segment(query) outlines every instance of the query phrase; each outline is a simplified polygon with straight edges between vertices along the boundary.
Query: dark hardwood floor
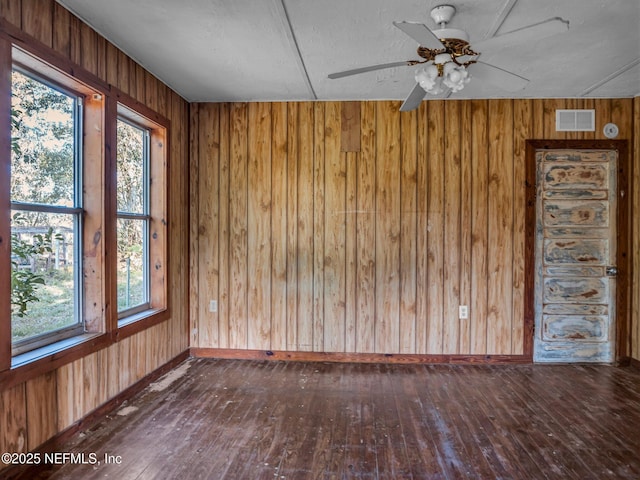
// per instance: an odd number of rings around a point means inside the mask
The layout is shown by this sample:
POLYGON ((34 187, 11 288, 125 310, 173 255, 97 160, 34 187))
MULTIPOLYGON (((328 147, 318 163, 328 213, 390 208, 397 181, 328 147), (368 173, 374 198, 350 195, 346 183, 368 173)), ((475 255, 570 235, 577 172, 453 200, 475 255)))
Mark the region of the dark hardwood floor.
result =
POLYGON ((78 435, 60 451, 94 454, 101 464, 76 466, 70 463, 41 472, 40 478, 195 479, 505 479, 640 479, 640 370, 605 366, 487 366, 348 364, 191 359, 160 381, 152 385, 93 428, 78 435), (104 464, 104 454, 117 461, 121 463, 104 464))

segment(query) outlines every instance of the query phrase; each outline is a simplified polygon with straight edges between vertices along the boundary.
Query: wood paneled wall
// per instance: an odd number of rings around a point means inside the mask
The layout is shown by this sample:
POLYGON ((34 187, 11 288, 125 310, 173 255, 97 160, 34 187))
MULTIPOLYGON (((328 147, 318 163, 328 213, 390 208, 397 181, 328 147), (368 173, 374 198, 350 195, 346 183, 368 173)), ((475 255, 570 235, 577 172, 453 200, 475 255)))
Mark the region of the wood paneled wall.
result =
POLYGON ((632 294, 631 297, 631 357, 640 362, 640 167, 637 165, 640 160, 640 96, 634 98, 633 103, 633 140, 631 149, 633 153, 632 162, 632 192, 633 199, 631 213, 631 220, 633 267, 632 276, 630 280, 632 294))
POLYGON ((188 285, 188 104, 181 98, 110 43, 58 4, 50 0, 1 0, 0 13, 4 19, 84 68, 170 119, 170 214, 169 219, 170 299, 171 319, 54 370, 0 392, 0 452, 23 452, 34 448, 71 425, 133 384, 188 349, 188 285))
POLYGON ((235 103, 191 105, 191 345, 198 348, 225 349, 398 354, 523 355, 524 321, 525 140, 530 139, 599 139, 605 123, 614 122, 620 126, 619 138, 633 140, 634 99, 562 100, 523 100, 425 101, 417 111, 400 114, 398 102, 235 103), (595 108, 597 124, 595 133, 564 133, 555 131, 556 108, 595 108), (469 305, 469 320, 458 320, 458 305, 469 305), (210 311, 210 300, 217 300, 217 312, 210 311))

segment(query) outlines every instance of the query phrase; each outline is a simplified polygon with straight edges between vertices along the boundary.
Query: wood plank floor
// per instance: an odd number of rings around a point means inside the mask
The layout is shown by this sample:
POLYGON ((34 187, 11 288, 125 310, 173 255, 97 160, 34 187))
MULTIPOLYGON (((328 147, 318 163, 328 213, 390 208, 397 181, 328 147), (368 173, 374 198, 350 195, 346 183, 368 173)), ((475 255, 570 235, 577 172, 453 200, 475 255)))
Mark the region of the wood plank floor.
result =
POLYGON ((62 451, 97 454, 100 465, 64 465, 43 472, 40 478, 69 479, 115 478, 120 479, 343 479, 640 479, 640 370, 602 366, 486 366, 345 364, 198 359, 190 359, 160 381, 156 382, 94 428, 75 437, 62 451), (121 464, 104 464, 104 453, 121 457, 121 464))

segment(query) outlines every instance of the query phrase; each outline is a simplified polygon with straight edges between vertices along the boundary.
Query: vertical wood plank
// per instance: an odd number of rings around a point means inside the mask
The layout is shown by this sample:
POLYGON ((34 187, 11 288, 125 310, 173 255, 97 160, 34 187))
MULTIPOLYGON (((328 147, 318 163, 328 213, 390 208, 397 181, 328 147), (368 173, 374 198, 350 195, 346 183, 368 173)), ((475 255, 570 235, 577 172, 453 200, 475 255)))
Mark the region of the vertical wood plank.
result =
POLYGON ((602 132, 604 127, 607 123, 611 122, 611 99, 595 99, 596 119, 596 136, 601 139, 605 138, 602 132))
POLYGON ((83 67, 93 74, 97 74, 98 67, 97 44, 97 35, 95 31, 85 23, 81 22, 80 25, 80 42, 81 66, 83 67))
POLYGON ((314 282, 314 167, 314 119, 315 113, 314 104, 310 102, 299 103, 297 141, 298 149, 297 228, 297 250, 298 254, 297 273, 298 296, 297 335, 296 344, 298 350, 305 351, 313 350, 313 326, 314 306, 313 302, 314 282))
POLYGON ((427 133, 428 125, 427 121, 428 115, 427 109, 430 102, 421 102, 418 112, 417 127, 417 208, 418 213, 417 224, 417 254, 416 269, 417 283, 416 288, 417 292, 416 307, 416 353, 427 354, 428 316, 428 222, 428 144, 427 133))
POLYGON ((340 140, 341 123, 341 106, 339 102, 327 102, 325 106, 324 155, 325 182, 324 235, 324 293, 324 335, 323 342, 325 351, 345 351, 346 296, 346 253, 345 249, 346 239, 346 159, 345 154, 341 152, 340 140))
POLYGON ((161 355, 160 353, 161 345, 166 343, 166 337, 164 337, 164 333, 162 325, 156 325, 142 332, 142 344, 145 347, 141 353, 145 354, 146 373, 149 373, 159 366, 161 361, 161 355))
POLYGON ((146 90, 146 76, 145 69, 140 65, 134 62, 135 66, 134 65, 135 71, 135 79, 136 83, 135 87, 137 96, 136 98, 140 101, 144 103, 147 95, 146 90))
MULTIPOLYGON (((168 88, 163 82, 158 79, 154 77, 155 82, 156 86, 156 96, 157 98, 156 109, 161 115, 168 116, 168 110, 169 106, 168 99, 168 88)), ((145 86, 145 96, 146 94, 146 84, 145 86)))
POLYGON ((135 366, 130 363, 129 353, 132 347, 132 342, 133 336, 120 340, 117 344, 118 353, 117 355, 118 363, 116 368, 118 385, 116 393, 125 389, 133 383, 132 379, 134 376, 134 370, 135 366))
POLYGON ((287 245, 287 188, 288 150, 287 143, 288 133, 287 104, 283 102, 272 103, 271 116, 271 153, 272 203, 271 230, 270 234, 272 263, 271 270, 271 322, 272 322, 270 343, 272 348, 278 350, 287 350, 287 344, 287 245))
POLYGON ((190 105, 189 156, 189 236, 191 240, 189 244, 189 293, 190 344, 195 347, 200 347, 199 334, 200 311, 199 304, 199 287, 200 283, 199 272, 199 249, 200 222, 199 207, 200 197, 206 193, 199 190, 199 166, 200 156, 199 152, 200 114, 200 104, 194 103, 190 105))
POLYGON ((546 120, 544 112, 544 100, 540 99, 532 99, 533 105, 533 122, 532 126, 534 139, 545 139, 545 122, 546 120))
POLYGON ((21 6, 22 0, 3 0, 0 4, 0 15, 6 20, 10 23, 19 28, 21 27, 22 17, 22 13, 21 6))
POLYGON ((230 162, 231 155, 230 140, 230 106, 227 102, 219 105, 219 182, 219 200, 216 206, 219 218, 218 237, 219 260, 218 265, 219 278, 218 293, 218 327, 219 344, 221 348, 229 348, 229 316, 230 310, 229 305, 230 293, 229 295, 230 275, 229 267, 230 249, 229 239, 230 231, 230 215, 229 208, 231 167, 230 162))
POLYGON ((129 95, 135 99, 144 103, 144 95, 141 99, 138 92, 138 76, 139 71, 137 63, 133 59, 129 58, 129 62, 128 89, 129 95))
POLYGON ((107 40, 98 34, 97 39, 97 68, 96 73, 99 78, 104 81, 106 78, 106 58, 107 40))
POLYGON ((199 166, 198 189, 202 192, 208 192, 206 196, 201 197, 198 209, 199 213, 199 234, 198 238, 199 250, 199 311, 200 315, 198 328, 200 345, 215 348, 219 346, 218 312, 210 312, 209 301, 218 300, 219 272, 218 232, 219 189, 219 104, 207 104, 199 109, 199 166))
POLYGON ((119 342, 107 348, 107 371, 106 375, 107 379, 107 398, 114 398, 120 391, 119 382, 120 352, 119 342))
POLYGON ((313 166, 314 184, 313 228, 314 232, 313 255, 313 321, 312 325, 313 337, 313 351, 324 351, 324 322, 325 318, 324 309, 324 257, 325 235, 324 227, 325 205, 325 161, 324 148, 325 126, 325 103, 314 103, 314 112, 313 166))
POLYGON ((114 85, 125 93, 129 94, 129 59, 122 51, 118 50, 116 59, 117 71, 117 77, 114 85))
POLYGON ((154 110, 159 110, 158 85, 160 82, 148 72, 144 69, 145 83, 145 104, 154 110))
POLYGON ((376 175, 375 206, 377 215, 376 228, 376 317, 375 344, 376 352, 387 353, 397 353, 399 349, 400 269, 400 118, 397 102, 377 102, 376 175))
POLYGON ((70 363, 61 367, 56 370, 57 397, 58 409, 57 427, 58 431, 68 428, 76 419, 76 406, 78 405, 74 400, 73 396, 75 386, 73 372, 74 374, 74 364, 70 363))
POLYGON ((33 450, 57 433, 57 417, 58 411, 56 385, 56 375, 55 371, 51 371, 26 382, 27 428, 27 450, 33 450))
POLYGON ((443 350, 443 329, 444 313, 443 309, 444 289, 444 135, 444 101, 439 100, 429 102, 428 133, 428 205, 427 209, 428 215, 427 229, 428 233, 428 249, 427 258, 428 280, 427 278, 428 289, 427 352, 433 354, 440 354, 443 350))
MULTIPOLYGON (((360 161, 360 154, 356 152, 347 152, 346 157, 346 200, 345 251, 345 262, 346 266, 345 279, 346 286, 345 299, 345 352, 356 352, 358 340, 357 309, 357 215, 357 165, 360 161)), ((358 110, 361 104, 358 103, 358 110)), ((360 125, 357 130, 360 131, 360 125)))
POLYGON ((299 286, 298 269, 298 166, 299 160, 298 137, 298 103, 287 103, 287 158, 286 181, 287 186, 286 195, 286 317, 286 350, 297 350, 298 297, 299 286))
POLYGON ((361 125, 360 114, 360 102, 353 102, 341 102, 341 133, 340 148, 341 152, 359 152, 361 148, 361 133, 360 129, 361 125))
MULTIPOLYGON (((472 175, 472 139, 473 135, 472 104, 469 100, 461 103, 461 155, 460 178, 461 182, 460 199, 460 230, 461 234, 460 243, 460 304, 470 306, 471 302, 472 234, 472 219, 473 215, 472 190, 474 179, 472 175)), ((470 319, 460 320, 459 329, 459 354, 471 354, 470 319)), ((468 316, 473 316, 475 312, 470 311, 468 316)))
POLYGON ((234 207, 230 211, 230 244, 231 248, 230 269, 230 285, 229 316, 235 319, 229 330, 229 348, 247 348, 247 283, 248 279, 247 260, 248 251, 247 238, 247 187, 247 151, 248 105, 244 103, 234 103, 231 109, 231 152, 230 189, 229 204, 234 207))
POLYGON ((71 29, 72 21, 74 24, 78 21, 71 15, 69 11, 56 2, 54 3, 53 18, 53 29, 52 46, 54 50, 66 57, 70 58, 71 50, 71 29))
POLYGON ((118 80, 118 66, 119 50, 112 43, 108 42, 106 45, 106 53, 105 57, 106 71, 105 80, 111 85, 117 86, 118 80))
POLYGON ((400 286, 399 347, 400 353, 416 353, 416 303, 417 265, 417 222, 418 216, 417 193, 417 120, 418 110, 400 114, 400 133, 401 147, 400 168, 401 172, 400 187, 400 286))
POLYGON ((248 250, 247 265, 249 274, 247 280, 249 285, 248 296, 248 316, 249 320, 248 341, 248 349, 270 349, 271 309, 271 242, 270 235, 272 206, 271 189, 271 105, 267 103, 250 103, 248 109, 249 118, 248 139, 248 171, 247 175, 248 201, 248 250))
POLYGON ((461 239, 461 146, 460 101, 445 102, 445 141, 444 164, 444 251, 443 268, 444 276, 443 319, 443 353, 456 354, 459 350, 459 330, 458 307, 460 303, 461 239))
POLYGON ((514 152, 514 178, 513 183, 514 187, 513 204, 514 211, 513 222, 513 256, 514 262, 513 267, 512 328, 512 339, 511 350, 513 354, 524 355, 524 347, 525 325, 524 321, 525 309, 525 256, 533 253, 526 251, 524 234, 525 230, 526 175, 526 140, 532 137, 532 123, 531 119, 532 109, 532 100, 514 100, 514 142, 513 146, 514 152))
POLYGON ((363 102, 361 113, 361 146, 362 150, 360 160, 357 165, 357 215, 356 219, 357 227, 357 265, 356 280, 357 316, 356 320, 358 332, 356 342, 356 352, 375 352, 375 329, 376 307, 375 297, 376 285, 376 215, 375 206, 377 123, 377 110, 375 102, 363 102))
POLYGON ((632 100, 630 99, 617 98, 611 100, 611 122, 618 125, 619 131, 618 139, 632 139, 634 133, 632 100))
POLYGON ((53 47, 53 6, 54 2, 51 0, 22 0, 22 30, 44 44, 49 47, 53 47))
POLYGON ((19 453, 28 452, 27 437, 27 408, 26 387, 25 382, 11 388, 3 390, 0 394, 0 418, 2 418, 2 427, 0 430, 0 452, 19 453))
POLYGON ((105 403, 108 399, 108 349, 101 349, 95 353, 95 364, 97 368, 97 373, 92 372, 91 374, 97 375, 95 382, 95 388, 93 389, 95 396, 95 406, 94 408, 105 403))
POLYGON ((473 181, 471 185, 472 218, 471 227, 472 244, 471 249, 471 282, 470 315, 469 323, 471 340, 471 354, 481 354, 486 353, 487 337, 487 301, 488 287, 487 283, 488 271, 487 259, 489 250, 488 237, 488 180, 488 126, 489 122, 488 111, 488 102, 484 100, 473 100, 472 105, 472 134, 471 141, 472 163, 471 167, 473 181))
POLYGON ((543 102, 543 119, 542 119, 544 127, 542 138, 549 139, 563 139, 567 138, 567 132, 556 131, 556 109, 566 109, 566 99, 545 99, 543 102))
POLYGON ((488 258, 488 288, 487 333, 487 353, 491 354, 496 353, 511 354, 511 309, 505 311, 505 306, 510 306, 512 301, 513 253, 512 247, 513 235, 512 229, 513 219, 513 148, 512 144, 513 108, 510 100, 491 100, 489 104, 489 115, 491 119, 489 126, 489 173, 488 232, 489 230, 488 243, 491 247, 488 258))

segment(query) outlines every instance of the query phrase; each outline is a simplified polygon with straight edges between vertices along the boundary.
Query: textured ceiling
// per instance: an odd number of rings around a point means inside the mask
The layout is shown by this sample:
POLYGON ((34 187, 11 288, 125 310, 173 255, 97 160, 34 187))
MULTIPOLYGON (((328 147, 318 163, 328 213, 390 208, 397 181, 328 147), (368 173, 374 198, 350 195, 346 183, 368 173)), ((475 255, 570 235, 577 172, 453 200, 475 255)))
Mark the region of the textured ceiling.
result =
MULTIPOLYGON (((333 80, 326 77, 330 73, 376 64, 415 59, 417 43, 392 25, 392 21, 417 21, 435 29, 429 13, 432 7, 448 2, 404 0, 145 0, 57 0, 189 101, 235 101, 404 99, 414 85, 413 72, 416 68, 404 66, 333 80)), ((515 93, 504 91, 476 77, 452 98, 471 98, 630 97, 640 95, 640 0, 453 0, 457 12, 449 26, 466 30, 472 43, 559 16, 570 23, 568 32, 540 40, 525 36, 516 43, 500 42, 490 51, 482 51, 481 60, 530 79, 525 89, 515 93)))

